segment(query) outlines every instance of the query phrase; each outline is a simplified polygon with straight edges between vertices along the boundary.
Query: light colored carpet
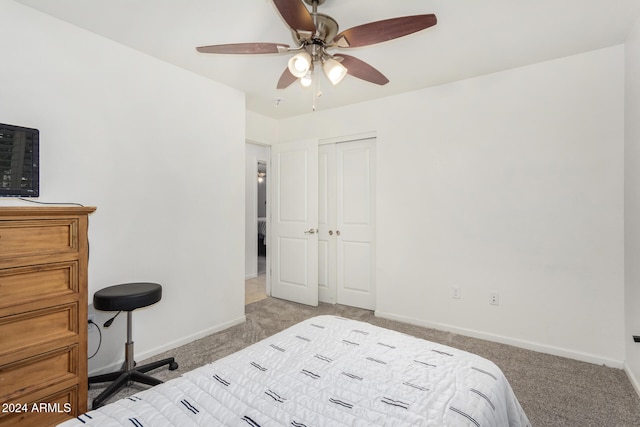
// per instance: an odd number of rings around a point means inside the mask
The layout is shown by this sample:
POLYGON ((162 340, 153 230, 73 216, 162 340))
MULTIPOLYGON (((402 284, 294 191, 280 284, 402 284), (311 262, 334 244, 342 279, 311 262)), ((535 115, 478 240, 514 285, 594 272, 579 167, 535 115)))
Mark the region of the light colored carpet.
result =
MULTIPOLYGON (((330 314, 359 320, 474 353, 491 360, 503 370, 528 417, 534 427, 589 426, 640 426, 640 399, 623 371, 522 349, 506 345, 396 322, 375 317, 371 311, 338 305, 321 304, 315 308, 270 298, 246 306, 246 322, 141 362, 141 364, 171 356, 175 357, 180 366, 178 370, 172 372, 163 367, 149 374, 164 381, 232 353, 310 317, 323 314, 330 314)), ((119 392, 111 401, 133 394, 147 386, 134 384, 119 392)), ((89 391, 89 408, 92 399, 102 391, 102 384, 94 384, 89 391)))

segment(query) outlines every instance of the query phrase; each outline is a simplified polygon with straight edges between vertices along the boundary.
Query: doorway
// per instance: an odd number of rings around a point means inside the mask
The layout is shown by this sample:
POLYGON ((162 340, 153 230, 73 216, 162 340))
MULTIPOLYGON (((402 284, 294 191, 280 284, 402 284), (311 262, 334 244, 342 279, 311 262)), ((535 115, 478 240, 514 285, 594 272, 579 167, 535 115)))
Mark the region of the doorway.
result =
POLYGON ((268 220, 269 178, 269 160, 270 150, 268 146, 246 143, 246 154, 245 223, 245 305, 262 300, 269 294, 269 280, 267 276, 269 251, 268 246, 268 234, 269 224, 268 220))
POLYGON ((264 277, 266 273, 267 233, 267 163, 264 161, 257 161, 257 216, 257 275, 264 277))

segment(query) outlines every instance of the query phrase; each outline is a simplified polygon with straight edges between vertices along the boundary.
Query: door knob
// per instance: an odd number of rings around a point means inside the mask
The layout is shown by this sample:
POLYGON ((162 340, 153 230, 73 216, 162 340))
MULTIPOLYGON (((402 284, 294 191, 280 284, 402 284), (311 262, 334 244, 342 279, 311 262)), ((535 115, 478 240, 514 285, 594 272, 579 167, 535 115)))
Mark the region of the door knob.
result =
POLYGON ((339 230, 337 230, 336 233, 337 236, 341 236, 339 235, 341 234, 339 230))
POLYGON ((306 234, 315 234, 316 232, 316 230, 312 228, 304 232, 306 234))
POLYGON ((330 236, 333 235, 333 231, 331 230, 330 229, 328 233, 330 236))

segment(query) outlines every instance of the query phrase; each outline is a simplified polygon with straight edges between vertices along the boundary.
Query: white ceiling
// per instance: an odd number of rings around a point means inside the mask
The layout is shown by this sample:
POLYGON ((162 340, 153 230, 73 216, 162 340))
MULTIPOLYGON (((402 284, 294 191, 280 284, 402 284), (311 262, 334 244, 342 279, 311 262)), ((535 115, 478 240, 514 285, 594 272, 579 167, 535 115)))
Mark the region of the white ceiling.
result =
MULTIPOLYGON (((318 10, 337 19, 341 30, 372 21, 415 14, 434 13, 438 19, 437 25, 421 32, 381 44, 342 51, 370 63, 390 79, 390 84, 379 86, 349 76, 333 88, 323 75, 319 78, 322 96, 316 100, 317 110, 323 110, 579 53, 623 43, 631 26, 640 15, 640 0, 632 0, 327 0, 318 10)), ((295 83, 283 90, 277 90, 276 85, 290 55, 211 55, 196 52, 195 46, 245 42, 270 42, 294 45, 291 34, 270 0, 15 0, 21 3, 163 60, 243 91, 247 94, 247 109, 274 118, 282 118, 311 112, 313 92, 295 83)))

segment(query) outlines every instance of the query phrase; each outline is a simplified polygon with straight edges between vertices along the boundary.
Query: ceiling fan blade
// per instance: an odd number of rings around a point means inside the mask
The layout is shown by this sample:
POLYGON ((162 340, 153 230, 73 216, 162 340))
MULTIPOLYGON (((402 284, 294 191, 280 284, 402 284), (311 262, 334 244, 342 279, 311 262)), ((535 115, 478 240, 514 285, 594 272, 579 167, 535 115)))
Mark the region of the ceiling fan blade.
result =
POLYGON ((423 15, 418 15, 401 17, 378 21, 373 22, 350 28, 338 34, 334 39, 337 46, 348 48, 367 46, 405 36, 430 27, 437 23, 437 17, 433 14, 427 14, 423 15))
POLYGON ((348 74, 363 80, 380 85, 384 85, 389 82, 388 78, 376 69, 367 63, 355 57, 349 55, 339 54, 335 58, 342 58, 341 64, 347 68, 347 72, 348 74))
POLYGON ((289 70, 287 66, 282 74, 279 80, 277 85, 277 89, 284 89, 291 85, 293 82, 297 80, 297 76, 296 78, 289 70))
POLYGON ((288 51, 289 47, 288 45, 275 43, 237 43, 235 44, 225 44, 206 46, 197 47, 196 50, 202 53, 225 54, 270 54, 286 52, 288 51))
POLYGON ((284 20, 291 29, 297 32, 308 32, 312 34, 316 32, 316 27, 314 23, 313 18, 307 8, 302 2, 302 0, 273 0, 273 3, 284 20))

